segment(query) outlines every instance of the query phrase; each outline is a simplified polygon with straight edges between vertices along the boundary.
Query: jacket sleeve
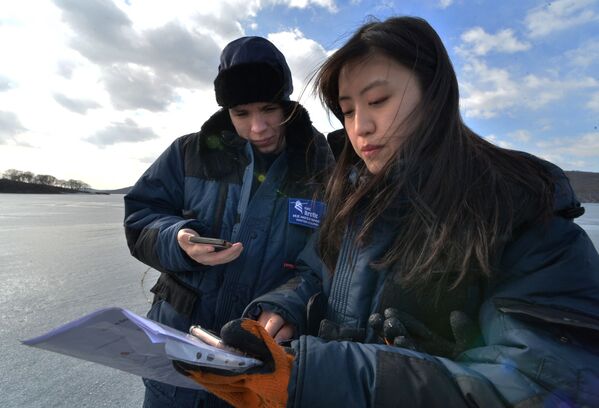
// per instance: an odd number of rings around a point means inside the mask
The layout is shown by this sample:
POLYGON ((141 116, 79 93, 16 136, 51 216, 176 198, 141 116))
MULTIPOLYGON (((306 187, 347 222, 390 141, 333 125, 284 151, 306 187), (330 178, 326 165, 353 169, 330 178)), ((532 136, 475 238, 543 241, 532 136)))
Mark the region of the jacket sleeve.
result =
POLYGON ((289 387, 289 406, 332 406, 365 407, 409 406, 413 407, 458 406, 481 407, 512 406, 599 406, 599 257, 586 233, 570 220, 555 216, 548 224, 531 227, 505 249, 499 274, 502 279, 487 293, 479 313, 479 322, 483 336, 483 346, 467 350, 453 360, 385 345, 344 342, 326 342, 310 336, 303 336, 292 344, 296 357, 289 387))
POLYGON ((144 263, 158 270, 165 272, 190 271, 198 270, 205 268, 191 259, 182 251, 177 242, 177 232, 183 228, 190 228, 202 233, 201 228, 196 220, 186 220, 183 215, 184 201, 184 168, 181 145, 183 138, 175 141, 146 171, 124 198, 125 206, 125 217, 124 224, 127 243, 131 254, 144 263))
POLYGON ((322 284, 323 274, 326 274, 326 269, 317 254, 316 244, 318 240, 318 233, 314 233, 311 237, 302 251, 298 256, 296 263, 298 274, 283 285, 251 302, 244 312, 244 316, 256 318, 262 310, 272 311, 282 316, 286 322, 293 324, 299 334, 306 333, 307 325, 306 317, 307 313, 307 307, 311 298, 322 291, 322 284))

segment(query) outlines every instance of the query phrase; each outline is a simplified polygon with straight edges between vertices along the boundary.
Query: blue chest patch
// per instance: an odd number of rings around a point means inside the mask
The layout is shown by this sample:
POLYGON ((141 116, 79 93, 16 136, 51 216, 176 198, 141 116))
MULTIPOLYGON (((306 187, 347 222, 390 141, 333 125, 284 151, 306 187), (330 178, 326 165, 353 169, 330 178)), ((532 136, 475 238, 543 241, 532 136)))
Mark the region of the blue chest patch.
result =
POLYGON ((312 228, 318 228, 325 212, 326 206, 323 202, 299 198, 288 198, 288 221, 290 224, 294 224, 312 228))

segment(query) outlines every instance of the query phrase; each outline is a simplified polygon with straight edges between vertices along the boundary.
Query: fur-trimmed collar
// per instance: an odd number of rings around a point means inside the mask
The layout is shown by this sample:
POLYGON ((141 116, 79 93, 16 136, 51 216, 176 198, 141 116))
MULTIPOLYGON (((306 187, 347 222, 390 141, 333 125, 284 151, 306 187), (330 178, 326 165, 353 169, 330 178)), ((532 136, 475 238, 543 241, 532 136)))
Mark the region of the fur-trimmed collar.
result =
MULTIPOLYGON (((248 159, 244 153, 246 140, 237 135, 227 109, 220 109, 207 120, 191 142, 194 146, 193 150, 199 151, 203 176, 212 179, 230 178, 232 172, 237 172, 241 164, 247 166, 248 159)), ((325 139, 312 125, 308 112, 298 102, 282 102, 285 117, 289 118, 285 124, 285 133, 289 180, 296 182, 306 178, 329 167, 332 162, 332 156, 325 139)))

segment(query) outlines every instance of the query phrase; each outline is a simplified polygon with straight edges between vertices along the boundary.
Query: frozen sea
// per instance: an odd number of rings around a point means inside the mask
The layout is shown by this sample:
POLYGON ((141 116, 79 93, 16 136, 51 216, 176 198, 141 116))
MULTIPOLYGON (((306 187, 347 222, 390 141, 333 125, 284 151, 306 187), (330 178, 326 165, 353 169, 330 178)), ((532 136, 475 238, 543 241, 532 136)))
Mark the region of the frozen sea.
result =
POLYGON ((19 341, 41 334, 51 329, 102 307, 119 306, 144 316, 148 309, 149 289, 158 275, 153 269, 148 272, 142 289, 141 279, 147 267, 132 257, 127 250, 122 224, 123 214, 123 195, 42 195, 0 194, 0 345, 3 355, 0 361, 0 406, 7 408, 30 407, 140 407, 143 397, 143 386, 140 377, 66 356, 21 345, 19 341))
MULTIPOLYGON (((141 407, 143 387, 139 377, 113 369, 62 355, 21 345, 19 340, 30 338, 102 307, 119 306, 144 316, 149 306, 149 290, 158 275, 153 269, 148 272, 142 285, 142 278, 147 267, 130 256, 126 246, 122 224, 123 212, 123 195, 34 195, 0 194, 0 349, 3 355, 0 361, 0 406, 7 408, 36 407, 141 407)), ((576 221, 590 234, 596 247, 599 247, 599 204, 585 204, 587 213, 576 221)))

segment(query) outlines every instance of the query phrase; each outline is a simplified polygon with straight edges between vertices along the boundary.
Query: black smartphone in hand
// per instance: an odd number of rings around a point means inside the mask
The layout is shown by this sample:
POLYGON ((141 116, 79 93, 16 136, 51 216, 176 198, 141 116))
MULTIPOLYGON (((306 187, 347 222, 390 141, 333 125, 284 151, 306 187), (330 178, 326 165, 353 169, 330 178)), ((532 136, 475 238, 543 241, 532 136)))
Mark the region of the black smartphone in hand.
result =
POLYGON ((190 236, 189 241, 193 243, 197 243, 206 244, 214 246, 216 250, 220 250, 230 248, 232 245, 232 243, 222 239, 204 237, 200 236, 190 236))

